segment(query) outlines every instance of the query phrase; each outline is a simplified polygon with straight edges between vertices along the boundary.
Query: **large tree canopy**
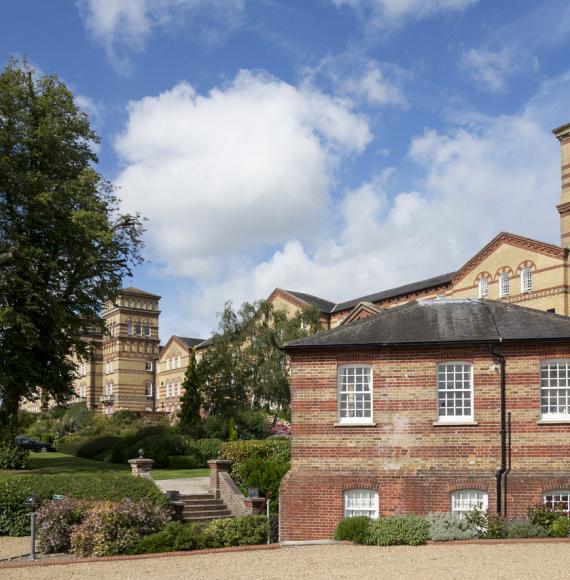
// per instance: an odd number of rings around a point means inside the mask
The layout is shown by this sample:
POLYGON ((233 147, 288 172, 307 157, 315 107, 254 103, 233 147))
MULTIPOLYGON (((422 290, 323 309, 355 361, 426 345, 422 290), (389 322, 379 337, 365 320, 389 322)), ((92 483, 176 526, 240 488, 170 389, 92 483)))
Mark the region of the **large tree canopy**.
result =
POLYGON ((55 76, 40 76, 27 64, 11 60, 0 75, 0 353, 0 429, 13 433, 19 403, 25 398, 36 396, 40 385, 45 393, 60 403, 71 395, 75 366, 68 356, 73 352, 87 357, 89 346, 79 338, 88 330, 103 331, 100 315, 104 302, 119 292, 124 275, 131 275, 131 268, 140 261, 142 222, 140 216, 121 215, 113 188, 95 169, 97 158, 94 151, 99 139, 91 129, 87 116, 79 110, 69 89, 55 76))
POLYGON ((322 328, 318 309, 313 307, 298 312, 290 319, 286 312, 274 308, 273 304, 267 301, 244 303, 237 312, 229 301, 219 316, 219 329, 211 339, 211 344, 198 363, 197 372, 205 410, 210 413, 230 418, 237 410, 249 407, 275 410, 288 409, 290 402, 288 358, 280 348, 287 341, 313 334, 322 328))

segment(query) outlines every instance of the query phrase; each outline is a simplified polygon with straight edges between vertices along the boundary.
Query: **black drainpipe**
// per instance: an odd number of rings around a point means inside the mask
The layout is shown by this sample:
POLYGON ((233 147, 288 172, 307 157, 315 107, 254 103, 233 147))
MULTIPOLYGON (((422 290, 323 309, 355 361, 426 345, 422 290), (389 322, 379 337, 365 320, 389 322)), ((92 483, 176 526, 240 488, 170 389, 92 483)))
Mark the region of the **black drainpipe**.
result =
POLYGON ((503 516, 506 518, 508 514, 508 502, 507 498, 508 488, 508 476, 511 470, 512 448, 511 421, 511 414, 510 410, 507 414, 508 420, 507 419, 508 429, 508 465, 503 477, 503 487, 504 507, 503 516))
MULTIPOLYGON (((499 360, 500 368, 500 376, 501 380, 500 385, 500 444, 501 448, 500 467, 496 473, 496 477, 497 515, 503 515, 503 503, 502 498, 503 478, 507 472, 507 440, 506 417, 506 397, 505 358, 503 355, 495 351, 491 345, 491 352, 492 356, 499 360)), ((506 505, 506 495, 505 497, 505 507, 506 505)))

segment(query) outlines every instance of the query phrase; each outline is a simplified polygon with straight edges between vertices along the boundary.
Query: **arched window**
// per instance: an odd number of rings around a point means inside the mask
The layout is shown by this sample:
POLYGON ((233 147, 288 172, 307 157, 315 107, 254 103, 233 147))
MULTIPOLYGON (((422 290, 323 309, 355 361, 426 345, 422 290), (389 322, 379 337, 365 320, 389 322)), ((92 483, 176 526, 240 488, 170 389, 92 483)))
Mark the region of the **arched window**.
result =
POLYGON ((365 516, 372 518, 378 518, 379 507, 378 492, 373 490, 361 489, 352 489, 343 491, 344 517, 365 516))
POLYGON ((138 319, 135 325, 135 331, 137 335, 142 335, 142 327, 140 319, 139 321, 138 319))
POLYGON ((554 491, 550 491, 544 492, 543 496, 543 500, 546 505, 548 505, 554 509, 562 511, 567 515, 570 516, 570 490, 558 490, 554 491))
POLYGON ((145 336, 150 336, 150 323, 147 321, 145 325, 145 336))
POLYGON ((532 271, 530 267, 525 267, 521 273, 521 293, 530 292, 532 289, 532 271))
POLYGON ((499 278, 499 289, 500 297, 507 297, 510 293, 510 280, 508 272, 503 272, 499 278))
POLYGON ((481 277, 478 284, 479 298, 483 298, 488 296, 488 281, 486 277, 481 277))
POLYGON ((460 490, 456 490, 451 493, 451 511, 456 514, 463 515, 475 509, 486 511, 488 506, 488 495, 486 492, 474 489, 464 489, 460 490))
POLYGON ((127 325, 128 336, 133 334, 133 325, 131 320, 128 320, 127 325))

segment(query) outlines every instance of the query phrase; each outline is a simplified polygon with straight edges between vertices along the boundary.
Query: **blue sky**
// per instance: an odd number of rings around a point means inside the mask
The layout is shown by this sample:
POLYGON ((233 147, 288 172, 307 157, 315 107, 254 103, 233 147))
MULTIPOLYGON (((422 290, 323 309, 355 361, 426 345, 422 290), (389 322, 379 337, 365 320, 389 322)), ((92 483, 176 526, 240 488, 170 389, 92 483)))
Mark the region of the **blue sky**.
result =
POLYGON ((57 73, 71 88, 102 138, 99 171, 118 185, 125 210, 142 212, 147 218, 146 262, 130 283, 162 295, 161 335, 208 336, 226 299, 239 302, 265 297, 276 286, 314 293, 335 302, 456 269, 499 231, 506 230, 558 243, 559 151, 550 129, 570 121, 570 72, 567 58, 570 41, 570 4, 562 0, 148 0, 21 0, 0 4, 0 45, 3 56, 24 55, 44 73, 57 73))

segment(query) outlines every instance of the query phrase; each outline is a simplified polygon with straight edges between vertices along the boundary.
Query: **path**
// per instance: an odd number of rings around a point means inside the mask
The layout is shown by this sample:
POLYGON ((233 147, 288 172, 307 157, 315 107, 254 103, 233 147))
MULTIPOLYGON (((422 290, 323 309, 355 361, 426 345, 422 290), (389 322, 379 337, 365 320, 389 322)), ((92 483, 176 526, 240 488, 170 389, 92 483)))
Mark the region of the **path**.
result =
POLYGON ((194 477, 192 478, 171 479, 163 480, 155 480, 155 484, 163 491, 179 491, 181 495, 201 494, 209 492, 210 477, 194 477))

